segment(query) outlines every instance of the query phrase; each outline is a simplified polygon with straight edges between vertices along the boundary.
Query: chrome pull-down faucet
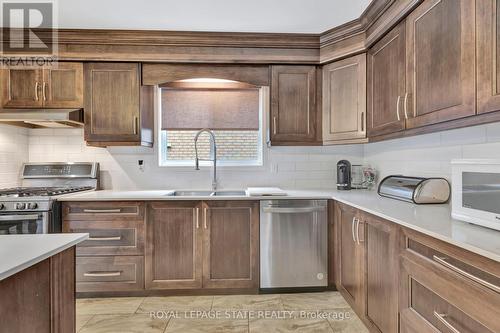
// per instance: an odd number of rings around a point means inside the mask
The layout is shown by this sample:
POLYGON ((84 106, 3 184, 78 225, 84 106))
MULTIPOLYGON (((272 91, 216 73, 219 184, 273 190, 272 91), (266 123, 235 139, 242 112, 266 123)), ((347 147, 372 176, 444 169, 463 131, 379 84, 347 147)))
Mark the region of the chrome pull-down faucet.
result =
POLYGON ((213 161, 213 169, 212 190, 215 192, 217 189, 217 148, 216 144, 215 135, 213 131, 207 128, 199 130, 194 138, 195 146, 195 169, 200 171, 199 165, 199 161, 213 161), (213 159, 200 159, 198 156, 198 150, 197 145, 199 137, 203 132, 209 133, 210 137, 211 149, 213 153, 213 159))

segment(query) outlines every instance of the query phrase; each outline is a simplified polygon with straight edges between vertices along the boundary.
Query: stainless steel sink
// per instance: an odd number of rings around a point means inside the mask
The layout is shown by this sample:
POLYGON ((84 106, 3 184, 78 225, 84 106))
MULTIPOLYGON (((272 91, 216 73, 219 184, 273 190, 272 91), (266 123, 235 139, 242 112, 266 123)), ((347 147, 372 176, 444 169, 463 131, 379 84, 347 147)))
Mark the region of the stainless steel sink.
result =
POLYGON ((229 191, 195 191, 183 190, 179 190, 168 194, 168 196, 183 197, 198 197, 219 196, 246 196, 246 192, 241 190, 229 191))
POLYGON ((211 196, 213 192, 214 191, 175 191, 171 193, 170 192, 169 196, 173 196, 190 197, 196 197, 211 196))
POLYGON ((246 196, 246 192, 244 191, 217 191, 212 194, 214 196, 246 196))

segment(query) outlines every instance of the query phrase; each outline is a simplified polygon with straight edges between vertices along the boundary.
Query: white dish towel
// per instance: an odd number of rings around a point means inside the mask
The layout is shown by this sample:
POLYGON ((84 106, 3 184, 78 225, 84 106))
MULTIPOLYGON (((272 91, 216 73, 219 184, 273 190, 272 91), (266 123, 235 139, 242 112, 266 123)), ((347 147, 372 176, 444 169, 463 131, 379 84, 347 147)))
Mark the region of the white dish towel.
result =
POLYGON ((246 192, 248 196, 286 196, 287 194, 285 191, 279 188, 275 187, 248 187, 246 192))

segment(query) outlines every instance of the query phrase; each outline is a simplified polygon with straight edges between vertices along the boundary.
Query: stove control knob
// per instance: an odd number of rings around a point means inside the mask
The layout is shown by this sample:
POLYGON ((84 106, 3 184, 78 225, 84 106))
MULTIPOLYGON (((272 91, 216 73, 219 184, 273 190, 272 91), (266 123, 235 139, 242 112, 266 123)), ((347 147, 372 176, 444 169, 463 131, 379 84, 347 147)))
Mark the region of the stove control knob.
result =
POLYGON ((16 210, 22 210, 26 209, 26 204, 24 203, 17 203, 15 207, 16 207, 16 210))
POLYGON ((0 210, 6 209, 5 208, 4 204, 1 204, 0 202, 0 210))
POLYGON ((38 208, 38 204, 36 203, 28 203, 27 207, 29 210, 33 210, 37 208, 38 208))

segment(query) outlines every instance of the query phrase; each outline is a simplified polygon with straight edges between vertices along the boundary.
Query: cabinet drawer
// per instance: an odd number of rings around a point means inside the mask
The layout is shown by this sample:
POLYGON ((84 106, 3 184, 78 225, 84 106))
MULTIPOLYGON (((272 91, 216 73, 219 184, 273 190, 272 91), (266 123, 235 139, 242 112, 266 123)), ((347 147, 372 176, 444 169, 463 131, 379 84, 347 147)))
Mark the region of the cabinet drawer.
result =
POLYGON ((401 311, 408 310, 422 318, 438 331, 445 332, 478 333, 487 333, 500 332, 500 323, 497 319, 500 315, 500 295, 489 289, 475 283, 471 283, 468 279, 457 275, 452 271, 442 267, 438 264, 416 255, 408 250, 401 255, 401 287, 400 291, 401 305, 401 311))
POLYGON ((89 233, 89 239, 77 245, 76 256, 109 255, 144 255, 144 221, 140 220, 126 220, 124 221, 64 221, 63 226, 64 232, 79 233, 89 233))
POLYGON ((497 293, 500 295, 500 277, 486 271, 471 264, 467 263, 452 255, 446 254, 440 251, 430 247, 418 241, 408 237, 407 244, 407 249, 421 256, 425 257, 428 261, 440 265, 443 269, 447 269, 453 271, 457 275, 467 278, 472 283, 476 283, 497 293))
POLYGON ((115 291, 140 290, 144 289, 144 258, 141 256, 117 256, 113 257, 80 257, 76 258, 76 292, 115 291))
POLYGON ((70 203, 65 203, 63 207, 63 220, 109 220, 132 219, 144 219, 144 203, 140 202, 72 202, 70 203))

